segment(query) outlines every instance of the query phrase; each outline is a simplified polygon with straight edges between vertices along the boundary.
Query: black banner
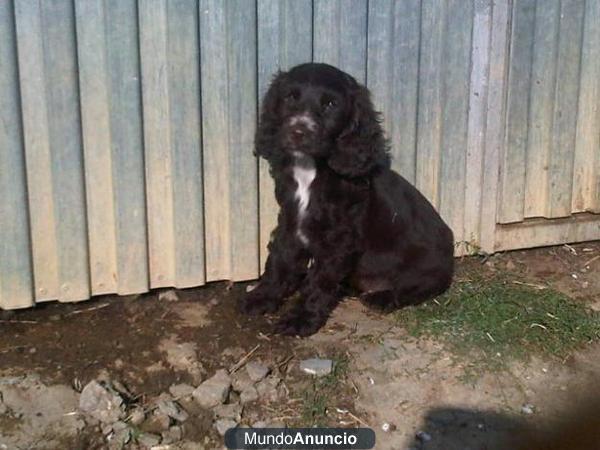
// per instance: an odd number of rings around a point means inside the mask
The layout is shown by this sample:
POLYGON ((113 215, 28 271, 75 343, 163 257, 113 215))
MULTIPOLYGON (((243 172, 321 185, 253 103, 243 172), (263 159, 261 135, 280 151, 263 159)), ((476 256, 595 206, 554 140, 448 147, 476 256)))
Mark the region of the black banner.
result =
POLYGON ((297 449, 301 450, 320 449, 372 449, 375 444, 375 434, 373 430, 368 428, 232 428, 225 433, 225 444, 228 449, 236 449, 241 450, 250 449, 254 450, 271 449, 297 449))

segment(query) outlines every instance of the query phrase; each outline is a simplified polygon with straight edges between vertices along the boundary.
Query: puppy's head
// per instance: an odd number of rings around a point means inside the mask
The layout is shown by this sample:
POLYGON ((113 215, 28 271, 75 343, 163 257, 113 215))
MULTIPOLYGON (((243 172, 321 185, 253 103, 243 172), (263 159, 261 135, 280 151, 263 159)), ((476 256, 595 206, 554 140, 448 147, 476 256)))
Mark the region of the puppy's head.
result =
POLYGON ((378 115, 373 109, 367 89, 359 84, 349 75, 330 65, 315 63, 298 65, 288 72, 280 72, 274 79, 263 101, 261 117, 256 142, 257 153, 267 159, 280 158, 287 154, 304 154, 314 158, 326 160, 331 168, 343 175, 350 176, 362 175, 370 171, 374 164, 380 163, 387 158, 386 144, 379 124, 378 115))

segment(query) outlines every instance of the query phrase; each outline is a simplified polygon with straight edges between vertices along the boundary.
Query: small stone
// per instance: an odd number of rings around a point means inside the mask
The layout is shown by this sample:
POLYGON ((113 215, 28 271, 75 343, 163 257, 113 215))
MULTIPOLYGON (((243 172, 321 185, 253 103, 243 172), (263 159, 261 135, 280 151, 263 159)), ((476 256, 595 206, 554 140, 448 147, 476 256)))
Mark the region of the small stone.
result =
POLYGON ((171 426, 170 428, 162 433, 162 444, 169 444, 174 443, 180 441, 183 437, 183 430, 181 426, 171 426))
POLYGON ((522 406, 521 410, 523 414, 530 415, 534 413, 535 409, 534 405, 530 404, 526 404, 522 406))
POLYGON ((119 370, 123 368, 124 367, 124 363, 122 359, 118 358, 114 361, 114 364, 115 368, 119 370))
POLYGON ((214 425, 217 430, 221 436, 224 436, 227 430, 233 428, 237 427, 237 423, 231 419, 229 419, 223 418, 225 419, 220 419, 216 421, 214 425))
POLYGON ((505 267, 506 267, 507 270, 512 270, 516 269, 516 265, 515 264, 512 260, 508 260, 505 267))
POLYGON ((139 407, 137 407, 131 411, 130 415, 130 419, 129 421, 132 425, 137 426, 144 422, 144 421, 146 417, 145 413, 143 409, 139 407))
POLYGON ((258 400, 259 396, 257 389, 253 386, 249 386, 241 392, 240 396, 240 400, 242 404, 244 404, 252 402, 258 400))
POLYGON ((275 376, 271 376, 264 379, 256 384, 256 388, 259 398, 263 398, 271 402, 276 401, 279 397, 279 392, 277 388, 280 382, 280 378, 275 376))
POLYGON ((232 379, 232 387, 235 391, 239 392, 243 392, 247 388, 254 384, 247 371, 241 370, 234 373, 232 379))
POLYGON ((113 432, 109 437, 108 441, 110 450, 120 450, 130 441, 131 437, 131 432, 127 425, 123 422, 120 421, 112 424, 113 432))
POLYGON ((225 370, 221 369, 216 372, 214 376, 208 379, 195 389, 192 395, 199 405, 205 408, 211 408, 223 403, 226 401, 231 385, 231 378, 225 370))
POLYGON ((125 414, 123 400, 119 394, 107 384, 101 384, 94 380, 84 387, 81 393, 79 403, 79 407, 82 412, 103 423, 113 423, 124 417, 125 414))
POLYGON ((220 405, 215 407, 213 411, 216 419, 223 418, 227 418, 240 422, 243 408, 240 404, 227 404, 225 405, 220 405))
POLYGON ((161 437, 155 434, 149 433, 141 433, 137 438, 138 443, 144 448, 149 449, 161 443, 161 437))
POLYGON ((179 300, 179 297, 175 289, 170 289, 160 292, 158 295, 158 301, 174 302, 179 300))
POLYGON ((333 361, 329 359, 312 358, 300 362, 300 369, 306 373, 318 376, 322 376, 330 374, 333 368, 333 361))
POLYGON ((178 443, 176 449, 179 450, 204 450, 207 448, 202 444, 203 443, 184 440, 178 443))
POLYGON ((246 364, 246 370, 251 380, 255 382, 261 381, 263 379, 267 376, 270 370, 268 367, 260 363, 253 361, 246 364))
POLYGON ((114 432, 118 432, 128 428, 128 426, 125 422, 121 421, 118 421, 112 424, 112 429, 114 432))
POLYGON ((396 430, 396 426, 395 425, 391 423, 386 422, 384 423, 383 423, 381 427, 382 431, 386 432, 390 432, 396 430))
POLYGON ((234 360, 238 360, 244 356, 247 352, 245 349, 239 346, 234 346, 236 347, 230 347, 226 348, 221 352, 221 356, 228 358, 232 358, 234 360))
POLYGON ((155 410, 148 419, 143 425, 143 428, 149 432, 154 433, 160 433, 163 431, 168 429, 171 424, 171 420, 169 416, 161 411, 155 410))
POLYGON ((156 403, 157 409, 164 414, 178 421, 182 422, 188 419, 188 415, 186 411, 179 407, 171 398, 168 394, 164 393, 159 396, 159 398, 156 403))
POLYGON ((194 390, 194 387, 188 384, 177 384, 169 387, 169 392, 176 398, 182 398, 186 397, 191 396, 194 390))
POLYGON ((256 421, 258 422, 254 422, 252 425, 253 428, 265 428, 267 424, 265 421, 256 421))
POLYGON ((274 420, 276 421, 271 421, 267 423, 266 428, 286 428, 286 424, 283 421, 279 420, 274 420))
POLYGON ((102 435, 107 436, 113 432, 112 424, 102 424, 101 423, 100 428, 102 435))
POLYGON ((430 434, 424 431, 418 431, 415 436, 417 439, 418 440, 422 442, 427 442, 431 441, 432 437, 430 434))

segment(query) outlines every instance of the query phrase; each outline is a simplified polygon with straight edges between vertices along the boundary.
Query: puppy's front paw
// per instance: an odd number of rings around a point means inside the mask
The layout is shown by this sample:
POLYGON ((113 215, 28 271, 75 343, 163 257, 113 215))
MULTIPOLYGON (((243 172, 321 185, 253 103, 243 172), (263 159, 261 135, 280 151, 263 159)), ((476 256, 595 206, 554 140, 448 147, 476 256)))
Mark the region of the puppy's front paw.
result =
POLYGON ((306 337, 316 333, 326 322, 326 318, 321 318, 313 314, 306 312, 298 313, 300 312, 294 312, 282 317, 275 326, 276 332, 283 335, 306 337))
POLYGON ((249 293, 240 301, 239 308, 242 313, 249 315, 260 315, 277 312, 281 304, 280 300, 261 293, 259 288, 257 288, 249 293))

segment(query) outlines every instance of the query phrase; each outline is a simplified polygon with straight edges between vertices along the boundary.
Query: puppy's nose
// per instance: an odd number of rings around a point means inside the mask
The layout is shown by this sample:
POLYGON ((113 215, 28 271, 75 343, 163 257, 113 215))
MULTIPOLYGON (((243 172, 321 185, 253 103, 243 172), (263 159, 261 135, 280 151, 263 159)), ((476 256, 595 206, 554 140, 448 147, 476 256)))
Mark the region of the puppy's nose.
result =
POLYGON ((301 139, 306 135, 306 131, 304 129, 300 128, 295 128, 293 129, 292 130, 292 135, 297 139, 301 139))

